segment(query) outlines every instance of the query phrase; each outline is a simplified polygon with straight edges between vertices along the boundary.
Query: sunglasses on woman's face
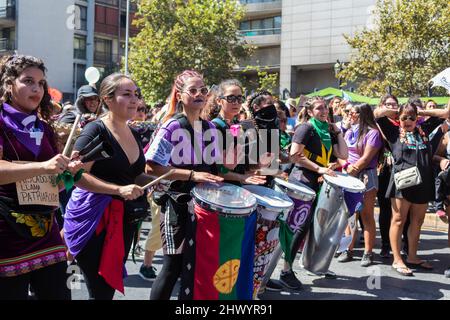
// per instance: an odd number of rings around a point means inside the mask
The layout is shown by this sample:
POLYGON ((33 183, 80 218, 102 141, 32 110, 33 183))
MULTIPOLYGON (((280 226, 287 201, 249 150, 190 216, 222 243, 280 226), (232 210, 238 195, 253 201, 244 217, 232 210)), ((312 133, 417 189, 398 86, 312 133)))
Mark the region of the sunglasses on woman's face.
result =
POLYGON ((400 120, 403 121, 409 120, 412 121, 416 121, 417 117, 416 119, 416 116, 410 116, 404 115, 400 117, 400 120))
POLYGON ((199 93, 204 96, 205 96, 209 93, 209 89, 206 87, 202 87, 200 88, 190 88, 184 91, 185 92, 189 94, 190 96, 194 96, 198 94, 196 93, 199 93))
POLYGON ((218 98, 226 100, 229 103, 241 103, 241 104, 245 102, 245 97, 241 95, 235 96, 237 95, 231 95, 227 96, 221 96, 218 98))

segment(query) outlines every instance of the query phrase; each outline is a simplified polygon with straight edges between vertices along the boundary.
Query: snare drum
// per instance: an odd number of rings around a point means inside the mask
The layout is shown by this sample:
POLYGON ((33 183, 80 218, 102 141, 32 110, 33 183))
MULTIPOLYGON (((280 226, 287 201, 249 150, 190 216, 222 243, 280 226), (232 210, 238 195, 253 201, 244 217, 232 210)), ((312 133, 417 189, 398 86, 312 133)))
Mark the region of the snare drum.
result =
POLYGON ((365 190, 365 186, 363 182, 358 179, 336 171, 337 177, 332 177, 324 174, 324 182, 321 188, 314 214, 313 226, 306 241, 302 255, 302 261, 305 269, 318 274, 322 274, 327 272, 334 254, 339 246, 341 238, 348 223, 349 212, 344 204, 345 192, 362 194, 365 190))
POLYGON ((255 197, 257 201, 257 210, 258 214, 256 235, 255 242, 254 271, 253 286, 255 298, 263 280, 265 273, 270 262, 275 249, 278 245, 279 241, 279 222, 277 218, 287 216, 294 205, 290 198, 283 193, 265 187, 252 185, 247 185, 243 187, 251 192, 255 197))
POLYGON ((183 265, 180 299, 211 300, 223 300, 227 299, 242 300, 251 300, 253 287, 253 264, 256 223, 256 199, 250 192, 237 186, 225 183, 204 183, 196 186, 191 192, 193 199, 190 208, 192 222, 187 229, 185 254, 183 265))

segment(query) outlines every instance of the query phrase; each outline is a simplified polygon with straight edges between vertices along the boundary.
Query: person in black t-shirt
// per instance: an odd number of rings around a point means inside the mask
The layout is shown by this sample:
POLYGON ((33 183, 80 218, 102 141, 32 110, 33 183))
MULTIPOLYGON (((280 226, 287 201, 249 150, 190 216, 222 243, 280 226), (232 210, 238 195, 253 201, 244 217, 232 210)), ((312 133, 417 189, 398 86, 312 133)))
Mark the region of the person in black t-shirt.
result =
POLYGON ((291 174, 291 177, 307 185, 318 193, 320 186, 319 179, 322 174, 335 175, 333 171, 334 167, 329 167, 330 163, 330 159, 332 155, 341 159, 347 159, 348 155, 348 150, 342 133, 336 125, 328 123, 328 109, 323 98, 317 97, 308 101, 302 122, 297 128, 292 141, 291 156, 297 165, 291 174))
MULTIPOLYGON (((342 133, 335 124, 329 124, 329 109, 323 99, 319 97, 313 97, 306 103, 301 124, 297 127, 292 140, 292 144, 290 152, 291 159, 296 165, 288 178, 303 183, 318 192, 320 188, 320 177, 325 174, 335 176, 334 169, 334 165, 329 163, 332 155, 341 159, 347 159, 348 155, 348 149, 342 133)), ((304 225, 305 227, 296 232, 291 247, 291 256, 294 258, 308 232, 312 221, 312 214, 309 214, 308 220, 304 225)), ((301 285, 299 281, 295 277, 289 263, 285 263, 284 268, 280 276, 281 282, 285 284, 297 285, 301 285)), ((312 213, 315 209, 315 204, 311 208, 312 213)))
POLYGON ((86 163, 84 168, 86 171, 76 184, 77 188, 73 192, 67 206, 64 224, 65 236, 69 250, 75 257, 85 277, 90 297, 99 300, 112 300, 116 289, 123 292, 123 269, 138 225, 129 219, 129 212, 125 205, 125 200, 134 200, 144 195, 144 190, 135 183, 137 178, 143 175, 145 167, 145 159, 138 133, 134 131, 127 125, 127 121, 135 116, 138 101, 137 86, 128 76, 116 73, 105 78, 100 87, 100 95, 102 104, 110 110, 104 117, 88 124, 75 143, 74 152, 82 150, 96 137, 101 136, 103 140, 109 142, 113 151, 113 157, 96 160, 86 163))
POLYGON ((391 198, 392 210, 393 214, 390 229, 390 242, 394 257, 393 266, 394 270, 403 275, 410 276, 414 273, 407 266, 415 268, 432 269, 431 265, 417 256, 417 250, 421 226, 423 222, 428 202, 434 200, 434 185, 432 163, 432 157, 443 134, 443 130, 447 131, 447 126, 443 126, 436 132, 430 141, 429 136, 434 127, 430 125, 418 126, 418 116, 426 116, 430 117, 439 116, 444 118, 448 117, 448 110, 419 110, 415 104, 407 104, 396 110, 381 107, 375 110, 374 114, 383 133, 389 144, 394 161, 393 170, 387 191, 386 196, 391 198), (422 180, 420 184, 400 190, 396 188, 393 178, 393 174, 415 166, 418 168, 422 180), (400 236, 409 211, 410 217, 408 256, 406 263, 402 259, 400 252, 400 236), (394 121, 387 118, 396 114, 397 112, 399 116, 399 125, 397 126, 394 121))

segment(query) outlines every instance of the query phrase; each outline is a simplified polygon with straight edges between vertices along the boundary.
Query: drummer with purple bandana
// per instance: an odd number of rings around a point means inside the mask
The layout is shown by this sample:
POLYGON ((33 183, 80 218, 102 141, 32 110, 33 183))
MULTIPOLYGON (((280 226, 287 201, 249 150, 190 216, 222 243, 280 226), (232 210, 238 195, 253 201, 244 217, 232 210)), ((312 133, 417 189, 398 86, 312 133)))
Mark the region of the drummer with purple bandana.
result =
MULTIPOLYGON (((50 97, 45 76, 46 69, 42 60, 31 56, 16 55, 4 57, 0 64, 0 78, 2 82, 0 89, 0 237, 0 300, 27 300, 30 285, 34 290, 35 297, 40 300, 70 300, 71 295, 66 283, 67 278, 66 249, 59 232, 59 228, 55 219, 54 212, 57 208, 53 205, 55 201, 48 202, 37 196, 20 205, 19 188, 22 182, 40 176, 36 181, 48 179, 48 175, 56 175, 68 170, 76 172, 81 162, 70 162, 69 158, 58 153, 54 132, 46 122, 50 117, 50 97), (18 160, 26 163, 17 163, 18 160)), ((39 192, 26 192, 35 195, 39 192)), ((43 188, 44 184, 38 185, 43 188)))

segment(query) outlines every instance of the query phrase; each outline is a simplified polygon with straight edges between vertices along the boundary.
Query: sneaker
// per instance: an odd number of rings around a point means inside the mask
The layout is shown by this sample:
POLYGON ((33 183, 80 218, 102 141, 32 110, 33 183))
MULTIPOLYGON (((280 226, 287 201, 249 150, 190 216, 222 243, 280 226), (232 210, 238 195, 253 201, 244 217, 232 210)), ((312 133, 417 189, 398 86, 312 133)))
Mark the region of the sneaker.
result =
POLYGON ((148 266, 148 267, 143 264, 142 264, 139 271, 139 275, 140 275, 142 279, 149 281, 156 278, 156 268, 152 266, 148 266))
POLYGON ((336 279, 337 277, 336 273, 335 273, 331 271, 328 271, 324 274, 322 275, 327 279, 336 279))
POLYGON ((448 270, 445 270, 444 274, 446 278, 450 278, 450 268, 446 269, 448 270))
POLYGON ((270 279, 269 280, 265 286, 265 290, 270 291, 281 291, 283 289, 283 285, 281 285, 278 281, 270 279))
POLYGON ((334 253, 334 258, 338 258, 342 253, 343 252, 336 251, 335 255, 334 253))
POLYGON ((326 273, 315 273, 310 271, 306 271, 307 275, 312 276, 316 276, 323 277, 327 279, 336 279, 337 277, 336 273, 335 273, 331 271, 327 271, 326 273))
POLYGON ((349 262, 353 260, 353 251, 347 250, 341 254, 337 260, 339 262, 343 263, 345 262, 349 262))
POLYGON ((390 249, 388 248, 382 248, 380 252, 380 254, 381 258, 386 259, 390 258, 391 257, 390 253, 390 249))
POLYGON ((300 290, 302 288, 302 284, 297 278, 295 275, 295 272, 291 270, 287 271, 282 271, 280 275, 280 282, 285 286, 290 289, 296 290, 300 290))
POLYGON ((370 253, 364 253, 361 262, 361 266, 363 267, 367 267, 373 264, 374 260, 374 255, 371 251, 370 253))

